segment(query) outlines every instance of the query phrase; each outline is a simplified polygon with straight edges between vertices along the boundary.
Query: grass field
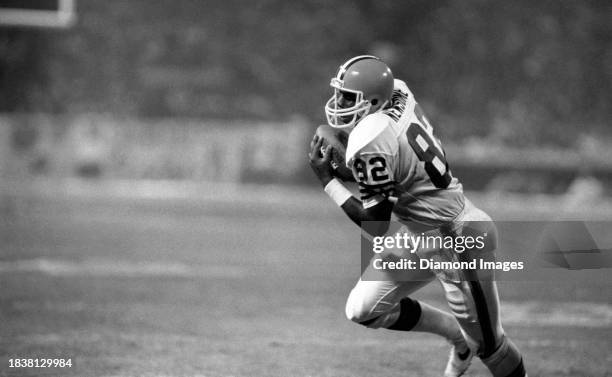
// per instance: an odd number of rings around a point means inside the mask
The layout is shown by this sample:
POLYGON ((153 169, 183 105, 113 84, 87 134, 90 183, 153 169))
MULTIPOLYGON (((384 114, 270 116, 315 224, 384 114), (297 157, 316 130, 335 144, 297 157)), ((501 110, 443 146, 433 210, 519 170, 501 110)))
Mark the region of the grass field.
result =
MULTIPOLYGON (((326 196, 317 191, 270 188, 212 188, 195 196, 186 191, 183 195, 58 194, 36 195, 5 194, 0 207, 0 376, 26 375, 103 376, 441 376, 449 348, 440 338, 431 335, 366 329, 344 319, 344 301, 359 275, 359 234, 326 196), (8 358, 44 358, 72 358, 72 369, 9 369, 8 358)), ((612 299, 609 280, 599 285, 580 286, 573 282, 500 282, 504 327, 524 353, 529 376, 612 376, 612 299)), ((533 204, 500 207, 474 200, 497 217, 511 217, 526 211, 535 211, 533 204)), ((415 296, 444 308, 445 304, 439 285, 433 282, 415 296)), ((481 362, 475 361, 467 376, 488 376, 481 362)))

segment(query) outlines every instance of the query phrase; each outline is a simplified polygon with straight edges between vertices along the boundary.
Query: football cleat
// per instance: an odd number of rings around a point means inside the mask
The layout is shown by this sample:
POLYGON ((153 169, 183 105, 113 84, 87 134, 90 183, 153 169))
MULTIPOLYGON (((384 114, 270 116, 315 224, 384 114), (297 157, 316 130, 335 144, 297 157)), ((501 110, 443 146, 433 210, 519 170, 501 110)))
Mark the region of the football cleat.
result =
POLYGON ((463 375, 468 369, 473 358, 473 353, 468 347, 466 351, 462 353, 457 351, 456 346, 453 346, 451 350, 448 362, 444 372, 444 377, 458 377, 463 375))

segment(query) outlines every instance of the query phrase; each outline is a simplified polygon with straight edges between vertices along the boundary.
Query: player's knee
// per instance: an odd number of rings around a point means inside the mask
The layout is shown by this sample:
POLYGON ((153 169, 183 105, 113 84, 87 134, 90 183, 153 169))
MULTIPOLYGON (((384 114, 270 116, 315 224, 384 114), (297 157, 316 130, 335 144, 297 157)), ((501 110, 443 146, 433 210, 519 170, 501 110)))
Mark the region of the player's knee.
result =
POLYGON ((382 315, 379 313, 374 313, 374 308, 364 300, 359 298, 352 294, 347 301, 345 312, 347 318, 351 321, 370 328, 376 328, 381 327, 379 323, 382 315))
POLYGON ((360 323, 369 319, 371 308, 366 307, 366 306, 362 300, 358 300, 350 296, 346 304, 345 310, 345 314, 348 319, 353 322, 360 323))
POLYGON ((399 305, 390 306, 389 310, 384 310, 384 308, 377 308, 367 304, 365 301, 357 300, 351 300, 349 299, 346 306, 345 313, 348 319, 363 326, 374 329, 381 328, 388 328, 396 322, 399 314, 399 305))

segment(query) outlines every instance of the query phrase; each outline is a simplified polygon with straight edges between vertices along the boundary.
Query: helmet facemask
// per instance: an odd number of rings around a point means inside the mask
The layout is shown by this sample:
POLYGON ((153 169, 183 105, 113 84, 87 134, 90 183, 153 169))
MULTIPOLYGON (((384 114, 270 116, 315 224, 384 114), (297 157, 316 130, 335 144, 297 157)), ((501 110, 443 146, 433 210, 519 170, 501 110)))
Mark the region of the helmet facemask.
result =
POLYGON ((334 90, 334 94, 326 103, 325 108, 328 124, 333 127, 338 128, 346 128, 354 126, 362 118, 369 113, 372 105, 369 101, 365 99, 362 91, 348 89, 343 87, 343 81, 336 78, 332 78, 330 85, 334 90))
POLYGON ((337 128, 346 128, 353 127, 367 115, 385 107, 389 102, 393 93, 394 81, 392 73, 388 66, 377 57, 370 55, 360 55, 350 59, 340 66, 336 74, 332 79, 330 85, 334 90, 334 95, 326 102, 325 111, 329 126, 337 128))

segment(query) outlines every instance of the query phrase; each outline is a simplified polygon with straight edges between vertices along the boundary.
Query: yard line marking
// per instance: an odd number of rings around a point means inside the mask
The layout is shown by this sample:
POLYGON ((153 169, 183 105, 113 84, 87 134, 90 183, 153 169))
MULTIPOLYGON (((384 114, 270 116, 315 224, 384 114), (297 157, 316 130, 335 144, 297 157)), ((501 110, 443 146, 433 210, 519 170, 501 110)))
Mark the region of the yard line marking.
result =
POLYGON ((241 278, 248 276, 246 268, 238 266, 222 265, 200 265, 194 266, 176 262, 148 262, 114 261, 99 259, 80 261, 73 261, 43 258, 25 260, 5 261, 0 261, 0 274, 15 272, 35 272, 42 273, 52 276, 89 276, 130 277, 153 276, 180 277, 213 278, 241 278))
POLYGON ((540 327, 544 326, 557 327, 573 326, 595 328, 608 328, 612 326, 612 305, 604 303, 584 302, 552 302, 530 301, 525 302, 507 301, 502 301, 501 306, 501 315, 503 324, 531 327, 540 327))

